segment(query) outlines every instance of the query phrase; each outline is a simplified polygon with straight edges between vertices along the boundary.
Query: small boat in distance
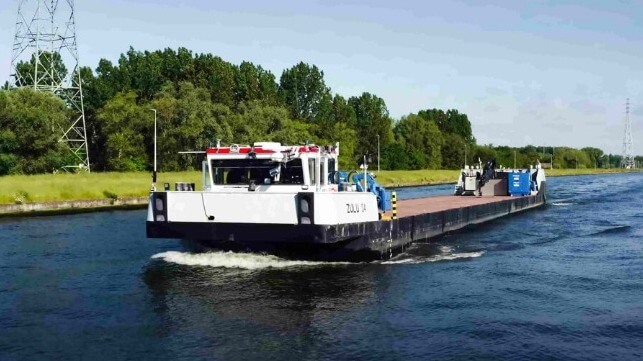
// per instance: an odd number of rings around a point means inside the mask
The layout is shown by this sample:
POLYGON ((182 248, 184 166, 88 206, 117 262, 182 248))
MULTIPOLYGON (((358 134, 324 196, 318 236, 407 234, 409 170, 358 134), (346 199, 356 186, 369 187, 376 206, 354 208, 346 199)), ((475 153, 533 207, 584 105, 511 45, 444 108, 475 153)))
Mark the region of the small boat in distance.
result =
POLYGON ((391 257, 412 242, 427 239, 474 224, 542 205, 545 201, 545 174, 540 167, 521 171, 495 170, 492 163, 482 167, 465 167, 458 179, 455 196, 432 197, 398 201, 369 174, 365 158, 360 172, 340 171, 338 165, 339 143, 331 146, 305 145, 288 146, 272 142, 258 142, 251 145, 217 145, 206 150, 202 165, 203 191, 197 191, 193 183, 176 183, 173 191, 167 183, 162 191, 152 190, 148 207, 147 234, 148 238, 174 238, 191 240, 217 249, 269 253, 288 258, 330 260, 386 259, 391 257), (476 192, 483 197, 468 196, 476 192))

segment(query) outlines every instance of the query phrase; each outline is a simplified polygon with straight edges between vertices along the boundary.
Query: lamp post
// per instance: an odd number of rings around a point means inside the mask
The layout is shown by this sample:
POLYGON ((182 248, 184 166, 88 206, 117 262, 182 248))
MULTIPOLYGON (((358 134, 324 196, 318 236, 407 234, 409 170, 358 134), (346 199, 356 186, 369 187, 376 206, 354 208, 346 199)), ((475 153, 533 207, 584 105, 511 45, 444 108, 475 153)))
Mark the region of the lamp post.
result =
POLYGON ((157 177, 157 113, 156 109, 149 109, 154 112, 154 150, 153 179, 152 190, 155 191, 155 185, 157 177))
POLYGON ((514 170, 515 170, 517 165, 516 164, 517 151, 515 149, 514 152, 514 170))
POLYGON ((380 171, 380 136, 381 135, 377 134, 377 158, 378 174, 380 171))

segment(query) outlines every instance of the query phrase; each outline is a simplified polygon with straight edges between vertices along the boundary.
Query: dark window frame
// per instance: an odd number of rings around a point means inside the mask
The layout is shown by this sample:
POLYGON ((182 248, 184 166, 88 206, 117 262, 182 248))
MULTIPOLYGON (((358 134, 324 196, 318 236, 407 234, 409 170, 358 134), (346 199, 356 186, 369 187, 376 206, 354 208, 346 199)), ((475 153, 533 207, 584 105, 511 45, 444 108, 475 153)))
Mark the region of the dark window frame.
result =
POLYGON ((213 185, 248 185, 252 179, 256 185, 264 184, 264 179, 269 178, 271 179, 271 185, 290 185, 295 184, 299 185, 304 184, 303 179, 303 171, 301 159, 297 158, 286 163, 276 162, 270 159, 215 159, 211 160, 212 174, 213 185), (269 171, 277 166, 281 167, 280 182, 272 182, 272 177, 270 177, 269 171))

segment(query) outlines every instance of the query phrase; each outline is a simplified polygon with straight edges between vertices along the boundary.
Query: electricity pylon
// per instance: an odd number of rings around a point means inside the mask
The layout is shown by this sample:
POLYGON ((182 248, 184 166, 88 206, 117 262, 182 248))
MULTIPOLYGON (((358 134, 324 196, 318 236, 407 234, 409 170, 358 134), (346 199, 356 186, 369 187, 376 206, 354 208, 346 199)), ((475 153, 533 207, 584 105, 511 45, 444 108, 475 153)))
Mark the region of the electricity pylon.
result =
POLYGON ((90 171, 89 153, 86 138, 86 131, 82 87, 79 69, 73 0, 20 0, 19 2, 11 65, 13 71, 11 85, 15 87, 31 87, 38 91, 48 92, 59 96, 72 111, 69 126, 61 129, 60 141, 65 143, 76 158, 75 163, 63 167, 68 170, 76 169, 90 171))
POLYGON ((630 169, 631 168, 635 168, 635 164, 633 152, 632 135, 631 124, 631 120, 629 116, 630 110, 629 97, 626 101, 625 131, 624 136, 623 145, 623 149, 621 163, 621 167, 630 169))

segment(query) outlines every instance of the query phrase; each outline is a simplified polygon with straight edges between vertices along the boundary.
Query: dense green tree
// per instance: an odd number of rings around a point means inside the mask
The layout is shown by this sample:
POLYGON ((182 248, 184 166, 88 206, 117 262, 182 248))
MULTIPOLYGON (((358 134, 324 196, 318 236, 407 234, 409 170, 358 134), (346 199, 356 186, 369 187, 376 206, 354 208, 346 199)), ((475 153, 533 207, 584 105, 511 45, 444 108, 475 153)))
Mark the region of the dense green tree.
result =
MULTIPOLYGON (((355 118, 355 111, 352 106, 349 105, 346 99, 339 95, 335 95, 333 98, 331 113, 329 117, 323 118, 316 121, 315 126, 312 132, 316 137, 318 139, 323 139, 327 142, 331 143, 338 140, 338 136, 341 136, 341 132, 347 129, 351 129, 353 134, 355 134, 354 130, 355 118), (344 126, 338 128, 338 124, 343 124, 344 126)), ((351 139, 351 154, 353 154, 356 139, 351 139)), ((348 152, 343 152, 343 154, 348 154, 348 152)))
POLYGON ((459 113, 458 110, 453 109, 445 111, 438 109, 427 109, 418 112, 418 116, 424 119, 434 121, 444 136, 444 141, 442 149, 443 167, 448 168, 459 168, 464 160, 465 147, 470 150, 474 148, 475 144, 475 139, 473 136, 470 122, 466 114, 459 113))
POLYGON ((68 124, 68 111, 63 102, 57 97, 48 93, 38 92, 30 88, 21 88, 10 90, 0 91, 0 174, 31 174, 51 172, 60 168, 64 165, 77 162, 64 144, 59 141, 63 130, 68 124))
POLYGON ((381 168, 388 170, 396 170, 419 169, 422 167, 420 166, 413 166, 413 162, 411 162, 411 158, 407 152, 403 143, 397 142, 392 142, 382 148, 381 153, 381 168))
POLYGON ((327 119, 331 116, 332 108, 332 98, 330 92, 330 88, 326 86, 324 79, 324 73, 320 70, 315 65, 311 66, 305 63, 301 62, 291 68, 284 70, 280 79, 279 94, 282 100, 289 108, 294 119, 303 120, 312 123, 327 119))
MULTIPOLYGON (((230 143, 233 139, 232 127, 229 123, 232 113, 225 105, 212 103, 210 94, 205 88, 198 88, 189 82, 180 82, 176 90, 172 84, 166 84, 155 100, 150 103, 150 107, 157 110, 158 155, 159 169, 166 171, 172 171, 200 167, 200 158, 193 155, 179 154, 183 151, 202 150, 216 143, 217 138, 230 143)), ((153 144, 151 132, 146 138, 148 154, 152 154, 153 144)), ((151 121, 153 113, 148 112, 146 118, 151 121)))
POLYGON ((261 100, 273 105, 278 105, 277 85, 273 74, 249 62, 244 62, 238 67, 210 54, 195 54, 184 48, 179 48, 177 52, 169 48, 152 52, 148 51, 142 52, 130 48, 127 53, 121 55, 116 66, 102 58, 96 71, 98 81, 91 88, 96 94, 94 103, 100 106, 117 93, 132 90, 136 92, 138 101, 150 101, 168 82, 178 87, 181 82, 190 82, 199 88, 203 88, 209 90, 213 103, 220 103, 232 107, 244 101, 261 100))
MULTIPOLYGON (((607 168, 607 156, 604 154, 598 162, 598 167, 603 168, 607 168)), ((642 168, 643 166, 643 156, 635 156, 634 159, 636 168, 642 168)))
POLYGON ((336 94, 333 98, 332 105, 332 114, 331 119, 335 122, 340 122, 345 123, 351 126, 355 125, 357 121, 354 107, 350 105, 346 99, 340 95, 336 94))
POLYGON ((587 147, 580 149, 588 156, 590 163, 591 164, 585 165, 590 168, 593 167, 601 168, 604 162, 604 152, 600 149, 592 147, 587 147))
POLYGON ((340 142, 339 161, 339 165, 345 169, 351 169, 357 166, 356 158, 358 154, 357 151, 357 132, 345 122, 336 122, 330 127, 332 136, 318 141, 318 143, 331 145, 337 142, 340 142))
POLYGON ((85 106, 90 109, 99 110, 109 100, 114 97, 116 93, 127 91, 131 89, 129 78, 125 72, 118 66, 114 66, 109 60, 101 59, 99 63, 95 74, 81 69, 81 76, 85 106))
POLYGON ((377 155, 377 150, 378 138, 379 136, 380 150, 393 141, 392 120, 389 115, 386 105, 383 99, 366 92, 361 95, 362 96, 349 98, 348 103, 353 109, 355 114, 355 122, 354 127, 357 134, 357 144, 356 155, 359 157, 365 154, 377 155))
POLYGON ((394 129, 396 140, 403 145, 408 157, 407 162, 412 169, 439 169, 442 162, 441 150, 443 142, 443 136, 434 121, 423 118, 415 114, 411 114, 402 118, 396 125, 394 129))
POLYGON ((171 82, 175 84, 188 81, 192 81, 194 76, 194 61, 192 52, 182 46, 175 52, 173 49, 167 48, 160 52, 156 52, 160 54, 161 62, 161 73, 165 82, 171 82))
POLYGON ((528 167, 529 165, 533 165, 537 163, 542 155, 535 146, 529 145, 519 149, 518 152, 520 161, 517 163, 521 164, 520 167, 528 167))
POLYGON ((466 114, 461 114, 458 110, 452 109, 445 112, 442 110, 436 109, 420 110, 418 114, 421 118, 433 120, 443 134, 447 133, 459 135, 468 145, 472 145, 476 142, 473 136, 470 122, 466 114))
POLYGON ((161 88, 164 84, 165 80, 162 74, 162 58, 158 52, 151 52, 147 51, 143 52, 136 51, 130 47, 129 51, 121 56, 119 60, 119 65, 120 69, 129 80, 131 89, 137 92, 138 100, 146 101, 150 101, 161 88))
MULTIPOLYGON (((497 166, 508 167, 508 168, 513 167, 514 163, 514 159, 515 149, 507 146, 497 146, 493 148, 493 153, 489 154, 483 152, 479 153, 484 157, 481 157, 481 161, 485 161, 489 159, 496 159, 497 166)), ((474 161, 478 161, 478 158, 475 158, 474 161)))
POLYGON ((79 67, 80 76, 83 92, 86 132, 92 170, 106 170, 106 160, 104 150, 104 133, 101 128, 101 123, 96 120, 97 112, 116 92, 106 94, 103 90, 106 82, 100 78, 96 77, 89 67, 79 67))
POLYGON ((555 151, 554 162, 556 168, 585 168, 594 167, 594 165, 587 153, 577 149, 566 147, 556 147, 555 151))
POLYGON ((133 91, 124 93, 118 93, 101 108, 97 115, 97 120, 105 134, 104 150, 107 169, 118 171, 141 171, 149 168, 148 157, 145 144, 145 135, 149 133, 153 126, 151 114, 147 108, 140 106, 136 103, 136 95, 133 91))
POLYGON ((97 87, 96 83, 97 79, 93 72, 91 68, 87 67, 80 67, 78 70, 80 74, 80 79, 83 90, 83 101, 85 110, 95 110, 102 106, 103 102, 98 101, 97 87))
POLYGON ((193 82, 195 86, 207 89, 210 93, 213 102, 223 104, 231 108, 235 106, 236 83, 235 80, 235 67, 231 64, 212 54, 198 54, 194 60, 194 77, 193 82))
MULTIPOLYGON (((304 143, 303 139, 307 140, 312 139, 311 130, 311 125, 306 123, 295 121, 289 119, 286 119, 280 124, 280 128, 271 133, 267 134, 266 139, 272 141, 279 142, 282 144, 300 144, 304 143)), ((287 114, 287 110, 283 108, 278 108, 280 112, 284 110, 287 114)))
MULTIPOLYGON (((231 123, 233 127, 234 142, 242 144, 252 144, 259 141, 267 141, 271 140, 273 133, 283 130, 283 128, 289 126, 290 120, 288 110, 282 107, 268 106, 264 105, 260 102, 254 101, 255 102, 241 103, 239 107, 239 114, 232 117, 233 121, 231 123)), ((307 131, 303 133, 308 139, 300 139, 295 142, 301 144, 310 139, 310 135, 307 131)), ((283 132, 280 136, 284 136, 283 132)))
MULTIPOLYGON (((252 143, 256 141, 276 141, 288 144, 316 143, 325 145, 340 142, 340 165, 345 168, 355 168, 363 154, 371 154, 374 162, 380 144, 382 169, 460 168, 465 161, 470 164, 493 159, 504 167, 524 167, 553 159, 555 167, 619 167, 620 155, 605 155, 600 149, 589 147, 581 149, 526 146, 518 148, 505 146, 477 146, 468 116, 456 110, 425 109, 394 122, 390 117, 384 100, 367 92, 346 99, 340 94, 332 94, 324 79, 324 72, 315 66, 301 62, 283 72, 278 83, 272 73, 250 62, 235 65, 211 54, 195 54, 186 48, 140 51, 130 48, 114 63, 102 58, 94 70, 82 66, 72 81, 83 87, 88 143, 93 170, 142 170, 151 168, 153 155, 153 109, 157 110, 159 142, 159 166, 163 171, 199 167, 199 157, 178 154, 184 150, 202 150, 219 139, 224 143, 252 143)), ((50 95, 8 91, 9 84, 5 83, 4 91, 0 91, 0 174, 45 172, 75 161, 58 140, 62 127, 69 125, 68 112, 64 103, 50 95)), ((62 75, 68 74, 58 53, 41 52, 38 72, 35 57, 18 65, 19 74, 26 74, 19 85, 31 85, 35 75, 46 83, 54 83, 51 69, 62 75)))
POLYGON ((452 133, 444 133, 443 136, 444 139, 441 150, 442 158, 442 169, 461 169, 464 164, 466 152, 469 151, 468 157, 469 156, 472 148, 466 144, 464 140, 459 135, 452 133))
POLYGON ((489 160, 495 159, 498 166, 502 165, 506 167, 511 166, 500 162, 496 149, 491 145, 479 145, 475 146, 472 154, 472 158, 469 165, 478 165, 482 164, 483 165, 489 160))
POLYGON ((236 102, 239 103, 257 100, 263 101, 267 104, 274 105, 278 105, 278 89, 274 76, 271 72, 264 70, 261 66, 257 66, 250 62, 243 61, 240 65, 236 73, 236 102))
POLYGON ((61 84, 68 74, 68 70, 65 65, 60 53, 54 52, 43 51, 37 54, 40 61, 36 62, 36 54, 32 54, 31 58, 28 62, 22 61, 16 64, 16 86, 31 86, 37 83, 41 85, 54 85, 61 84))
POLYGON ((622 157, 621 155, 617 154, 608 154, 607 157, 607 168, 619 168, 621 163, 622 157))

